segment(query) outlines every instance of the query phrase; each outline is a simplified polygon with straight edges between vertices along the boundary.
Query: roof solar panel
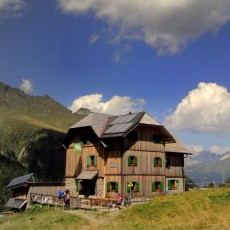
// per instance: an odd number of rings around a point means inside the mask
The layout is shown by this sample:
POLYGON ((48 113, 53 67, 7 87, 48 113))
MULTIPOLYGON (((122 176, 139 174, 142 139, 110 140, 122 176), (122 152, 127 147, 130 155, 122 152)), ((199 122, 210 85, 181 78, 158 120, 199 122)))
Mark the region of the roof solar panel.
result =
POLYGON ((136 114, 127 114, 129 115, 125 115, 117 117, 115 120, 110 123, 111 125, 121 123, 125 123, 129 122, 136 116, 138 115, 136 114))
POLYGON ((134 124, 132 123, 126 123, 122 124, 117 124, 113 125, 106 130, 105 134, 111 133, 115 133, 124 132, 134 124))
POLYGON ((13 179, 7 186, 8 188, 11 187, 21 184, 25 183, 32 177, 33 173, 32 173, 30 174, 29 174, 19 177, 13 179))

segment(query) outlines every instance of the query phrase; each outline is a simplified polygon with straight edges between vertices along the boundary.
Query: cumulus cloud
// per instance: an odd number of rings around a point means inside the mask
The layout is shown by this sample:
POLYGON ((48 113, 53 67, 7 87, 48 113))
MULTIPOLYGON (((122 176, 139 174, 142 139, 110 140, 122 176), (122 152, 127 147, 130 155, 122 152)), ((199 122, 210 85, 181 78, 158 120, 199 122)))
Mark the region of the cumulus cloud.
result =
POLYGON ((33 92, 33 86, 31 82, 30 81, 30 80, 23 79, 22 82, 21 87, 20 85, 20 89, 26 93, 27 94, 28 94, 33 92))
POLYGON ((170 116, 166 117, 165 122, 166 126, 174 130, 184 130, 199 133, 207 133, 226 134, 230 134, 230 94, 225 87, 217 85, 216 83, 207 83, 201 82, 196 89, 192 90, 178 105, 176 109, 170 116))
POLYGON ((20 11, 23 7, 24 9, 25 4, 24 0, 0 0, 0 16, 1 18, 9 16, 9 15, 18 16, 20 15, 20 11))
POLYGON ((159 0, 109 0, 58 0, 59 5, 65 13, 81 14, 85 14, 89 12, 93 12, 95 17, 107 21, 109 25, 115 27, 117 32, 115 39, 116 41, 125 39, 130 40, 142 40, 147 44, 158 49, 159 54, 167 52, 171 53, 175 53, 187 45, 188 41, 196 38, 207 32, 212 32, 216 33, 230 18, 230 0, 224 0, 159 0))
POLYGON ((136 99, 135 100, 127 96, 114 96, 109 100, 105 102, 101 101, 103 100, 103 95, 101 94, 90 94, 92 95, 88 95, 80 97, 74 100, 72 104, 72 105, 68 108, 74 112, 81 108, 87 108, 95 112, 100 112, 109 114, 118 115, 125 114, 131 111, 132 112, 136 112, 141 111, 146 102, 145 101, 145 100, 140 98, 136 99))

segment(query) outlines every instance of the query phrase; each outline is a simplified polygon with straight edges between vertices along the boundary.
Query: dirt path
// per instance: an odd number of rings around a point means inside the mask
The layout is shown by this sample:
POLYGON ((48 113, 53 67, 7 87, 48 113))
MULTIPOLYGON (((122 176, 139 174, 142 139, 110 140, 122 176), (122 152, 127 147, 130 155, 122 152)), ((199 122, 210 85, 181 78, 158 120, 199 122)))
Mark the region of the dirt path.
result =
POLYGON ((84 218, 88 220, 90 225, 88 226, 84 226, 84 229, 98 229, 96 228, 100 225, 104 225, 108 224, 111 220, 115 218, 124 211, 122 210, 116 209, 109 211, 99 211, 101 210, 96 211, 92 211, 88 210, 79 209, 77 210, 72 210, 64 211, 84 218))

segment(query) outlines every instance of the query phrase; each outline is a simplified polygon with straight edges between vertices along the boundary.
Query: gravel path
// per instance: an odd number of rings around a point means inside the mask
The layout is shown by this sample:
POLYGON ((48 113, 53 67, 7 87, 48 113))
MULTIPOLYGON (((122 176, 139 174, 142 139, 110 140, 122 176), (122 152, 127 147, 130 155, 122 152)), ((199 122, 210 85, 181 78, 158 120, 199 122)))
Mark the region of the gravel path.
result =
POLYGON ((108 224, 111 220, 115 218, 120 214, 121 214, 123 210, 121 208, 120 210, 116 208, 117 209, 112 209, 109 211, 104 211, 106 210, 101 211, 99 210, 95 211, 85 210, 81 209, 64 211, 65 212, 73 214, 84 218, 88 220, 90 225, 88 226, 84 226, 84 229, 98 229, 96 228, 100 225, 104 225, 108 224))

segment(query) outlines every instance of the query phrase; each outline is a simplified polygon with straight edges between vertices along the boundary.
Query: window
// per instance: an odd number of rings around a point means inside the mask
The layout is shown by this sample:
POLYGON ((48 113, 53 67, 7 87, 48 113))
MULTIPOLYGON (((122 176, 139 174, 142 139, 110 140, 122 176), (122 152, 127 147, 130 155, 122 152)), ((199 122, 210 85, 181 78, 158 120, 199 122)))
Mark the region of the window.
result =
POLYGON ((118 185, 118 182, 108 182, 107 185, 107 192, 118 192, 118 187, 119 189, 118 185))
POLYGON ((158 143, 165 144, 164 139, 161 135, 154 134, 152 138, 152 139, 154 143, 158 143))
POLYGON ((127 192, 140 192, 140 183, 138 182, 128 182, 127 185, 127 192))
POLYGON ((137 157, 135 156, 128 156, 128 166, 137 166, 137 157))
POLYGON ((179 186, 179 180, 168 180, 168 190, 178 190, 179 186))
POLYGON ((137 133, 136 132, 132 132, 128 134, 127 137, 128 141, 136 142, 137 140, 137 133))
POLYGON ((158 157, 154 157, 153 162, 154 160, 153 164, 154 162, 154 167, 162 167, 162 158, 158 157))
POLYGON ((166 168, 169 169, 171 168, 171 160, 167 158, 166 163, 166 168))
POLYGON ((89 156, 86 156, 86 160, 87 166, 97 166, 97 156, 93 155, 89 156))
POLYGON ((162 182, 152 182, 152 192, 159 192, 164 190, 164 183, 162 182))

